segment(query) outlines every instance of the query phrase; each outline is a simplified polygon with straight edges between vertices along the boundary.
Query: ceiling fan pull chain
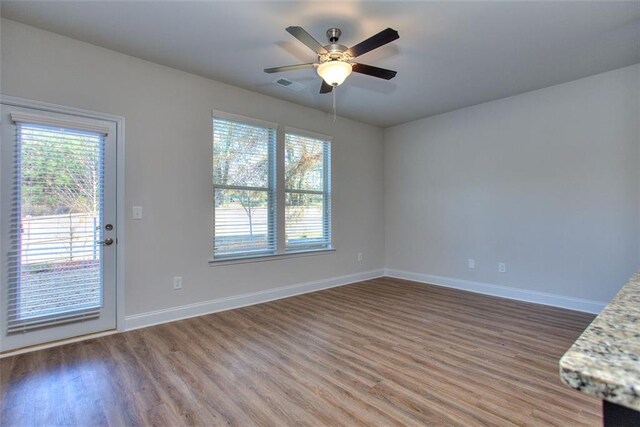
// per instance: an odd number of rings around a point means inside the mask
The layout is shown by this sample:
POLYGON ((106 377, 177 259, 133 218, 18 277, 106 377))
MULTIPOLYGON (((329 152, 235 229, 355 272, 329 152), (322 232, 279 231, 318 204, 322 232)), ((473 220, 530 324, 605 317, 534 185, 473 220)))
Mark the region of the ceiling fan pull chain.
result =
POLYGON ((333 102, 333 120, 335 123, 336 119, 336 97, 337 87, 335 87, 332 92, 333 102))

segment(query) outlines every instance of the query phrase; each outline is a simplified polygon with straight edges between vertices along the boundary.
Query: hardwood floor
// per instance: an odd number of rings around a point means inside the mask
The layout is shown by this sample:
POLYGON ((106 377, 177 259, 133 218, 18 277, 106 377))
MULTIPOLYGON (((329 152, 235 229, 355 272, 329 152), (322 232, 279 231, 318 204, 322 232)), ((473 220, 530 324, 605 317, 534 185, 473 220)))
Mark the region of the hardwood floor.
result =
POLYGON ((1 420, 2 426, 23 425, 313 425, 601 425, 600 402, 562 385, 558 376, 558 359, 592 319, 591 315, 386 278, 382 278, 259 305, 147 328, 0 360, 1 420))

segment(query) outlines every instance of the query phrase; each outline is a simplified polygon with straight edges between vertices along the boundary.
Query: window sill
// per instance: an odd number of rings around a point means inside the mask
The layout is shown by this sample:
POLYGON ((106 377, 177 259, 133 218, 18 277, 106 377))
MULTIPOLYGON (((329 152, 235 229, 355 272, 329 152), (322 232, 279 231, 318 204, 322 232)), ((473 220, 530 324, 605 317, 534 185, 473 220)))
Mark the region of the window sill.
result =
POLYGON ((324 255, 332 253, 336 251, 333 247, 328 249, 320 249, 292 252, 280 254, 258 255, 239 258, 209 260, 209 266, 219 266, 250 263, 287 259, 319 255, 324 255))

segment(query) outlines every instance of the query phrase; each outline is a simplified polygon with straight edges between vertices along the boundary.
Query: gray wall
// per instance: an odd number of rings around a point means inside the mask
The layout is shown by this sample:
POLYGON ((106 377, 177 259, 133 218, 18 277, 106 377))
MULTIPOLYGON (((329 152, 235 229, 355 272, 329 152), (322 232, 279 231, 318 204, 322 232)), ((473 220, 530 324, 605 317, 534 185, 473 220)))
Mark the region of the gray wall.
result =
POLYGON ((145 220, 127 222, 126 313, 130 315, 388 267, 386 268, 606 302, 638 266, 640 255, 640 126, 640 66, 635 66, 382 130, 340 117, 334 124, 329 114, 251 92, 9 21, 3 19, 1 83, 5 94, 125 116, 126 120, 126 211, 129 216, 132 204, 144 206, 145 220), (211 113, 212 108, 333 135, 334 221, 335 254, 210 268, 212 215, 211 172, 211 113), (176 274, 185 278, 182 292, 171 290, 171 278, 176 274), (497 274, 496 263, 506 262, 507 273, 497 274), (467 270, 467 257, 476 259, 476 270, 467 270), (364 262, 357 262, 356 252, 364 252, 364 262))
POLYGON ((640 64, 556 86, 389 128, 385 131, 385 232, 386 268, 598 301, 608 301, 639 266, 640 245, 640 141, 640 64), (507 273, 497 273, 497 262, 507 263, 507 273), (476 270, 467 269, 467 258, 476 259, 476 270))
POLYGON ((4 94, 124 116, 126 120, 126 211, 129 218, 132 205, 143 205, 145 218, 141 221, 127 220, 126 314, 130 315, 382 268, 384 259, 382 171, 383 133, 379 128, 340 118, 334 124, 331 115, 134 58, 10 21, 2 20, 2 90, 4 94), (208 261, 212 254, 212 109, 248 116, 333 136, 333 229, 336 252, 332 254, 238 265, 209 267, 208 261), (183 275, 184 289, 178 292, 171 290, 174 275, 183 275), (357 252, 364 252, 364 261, 357 262, 357 252))

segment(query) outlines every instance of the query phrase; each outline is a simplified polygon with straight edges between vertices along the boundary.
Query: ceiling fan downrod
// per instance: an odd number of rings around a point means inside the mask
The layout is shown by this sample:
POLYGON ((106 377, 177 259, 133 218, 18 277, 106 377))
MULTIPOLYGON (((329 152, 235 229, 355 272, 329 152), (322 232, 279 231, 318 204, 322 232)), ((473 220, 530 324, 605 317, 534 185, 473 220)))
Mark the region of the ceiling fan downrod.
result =
POLYGON ((330 43, 337 43, 341 35, 341 30, 337 28, 330 28, 330 29, 326 31, 326 35, 330 43))

